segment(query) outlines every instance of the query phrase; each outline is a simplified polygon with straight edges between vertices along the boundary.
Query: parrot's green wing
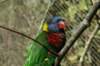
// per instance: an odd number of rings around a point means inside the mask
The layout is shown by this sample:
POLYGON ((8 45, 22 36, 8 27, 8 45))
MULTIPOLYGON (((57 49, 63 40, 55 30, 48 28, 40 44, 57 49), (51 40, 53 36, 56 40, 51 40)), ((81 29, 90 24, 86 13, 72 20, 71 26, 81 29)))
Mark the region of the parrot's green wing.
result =
MULTIPOLYGON (((48 51, 34 41, 32 43, 28 48, 28 52, 26 61, 24 65, 25 66, 52 66, 52 65, 54 62, 55 56, 51 55, 49 57, 48 52, 48 51)), ((46 33, 42 31, 43 32, 40 32, 37 36, 35 40, 39 41, 40 42, 46 46, 49 47, 48 40, 47 42, 47 37, 46 33)))

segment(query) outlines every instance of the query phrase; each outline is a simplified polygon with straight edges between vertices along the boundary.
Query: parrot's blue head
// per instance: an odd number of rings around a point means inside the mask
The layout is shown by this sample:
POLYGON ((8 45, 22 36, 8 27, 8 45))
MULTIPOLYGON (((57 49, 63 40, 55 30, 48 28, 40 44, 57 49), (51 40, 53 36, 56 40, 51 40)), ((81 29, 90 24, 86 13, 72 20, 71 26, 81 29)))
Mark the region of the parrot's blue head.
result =
POLYGON ((60 30, 64 30, 65 26, 65 22, 64 24, 65 20, 58 16, 53 16, 51 20, 50 24, 48 24, 48 30, 51 32, 59 32, 60 30))
POLYGON ((65 26, 65 22, 64 24, 65 20, 58 16, 52 16, 54 17, 50 17, 50 19, 49 23, 45 23, 43 27, 43 31, 50 32, 59 32, 60 30, 64 30, 65 26))

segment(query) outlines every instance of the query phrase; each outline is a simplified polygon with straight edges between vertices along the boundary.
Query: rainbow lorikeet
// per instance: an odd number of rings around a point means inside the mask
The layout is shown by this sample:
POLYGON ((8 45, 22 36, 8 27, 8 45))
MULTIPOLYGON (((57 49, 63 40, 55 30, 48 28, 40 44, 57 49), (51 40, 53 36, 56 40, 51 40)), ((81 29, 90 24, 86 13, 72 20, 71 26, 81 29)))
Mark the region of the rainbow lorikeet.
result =
MULTIPOLYGON (((55 51, 55 52, 59 52, 64 45, 66 40, 65 31, 65 20, 58 16, 54 16, 54 18, 53 16, 50 22, 45 22, 42 28, 42 31, 38 33, 38 34, 35 39, 43 44, 49 48, 55 51)), ((26 61, 24 65, 25 66, 53 66, 55 61, 56 56, 50 53, 48 53, 50 52, 46 50, 35 42, 33 40, 32 44, 28 47, 28 52, 26 61)))

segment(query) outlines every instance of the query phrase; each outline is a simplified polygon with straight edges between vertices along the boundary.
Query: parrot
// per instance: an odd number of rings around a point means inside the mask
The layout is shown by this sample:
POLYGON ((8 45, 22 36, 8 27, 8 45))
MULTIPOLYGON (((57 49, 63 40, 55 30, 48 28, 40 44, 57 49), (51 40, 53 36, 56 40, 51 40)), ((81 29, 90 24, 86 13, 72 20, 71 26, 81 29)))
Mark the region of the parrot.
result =
MULTIPOLYGON (((38 32, 35 38, 35 40, 39 41, 40 42, 50 49, 51 49, 56 52, 58 53, 63 47, 66 41, 66 37, 65 30, 66 26, 65 22, 66 22, 64 19, 59 16, 52 16, 51 20, 47 22, 44 23, 40 32, 38 32)), ((54 66, 54 64, 56 56, 49 52, 48 50, 44 49, 44 47, 40 46, 37 42, 33 41, 32 42, 28 47, 27 50, 26 62, 25 60, 24 66, 54 66)))

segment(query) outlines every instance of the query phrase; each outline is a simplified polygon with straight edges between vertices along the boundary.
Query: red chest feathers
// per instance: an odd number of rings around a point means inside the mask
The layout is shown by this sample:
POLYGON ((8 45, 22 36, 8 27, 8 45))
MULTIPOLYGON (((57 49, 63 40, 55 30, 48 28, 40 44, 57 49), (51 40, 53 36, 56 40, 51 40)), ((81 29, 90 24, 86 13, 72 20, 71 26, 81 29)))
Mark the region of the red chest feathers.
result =
POLYGON ((63 33, 49 33, 48 36, 48 40, 49 44, 55 47, 59 47, 58 48, 62 45, 63 41, 64 35, 63 33))

